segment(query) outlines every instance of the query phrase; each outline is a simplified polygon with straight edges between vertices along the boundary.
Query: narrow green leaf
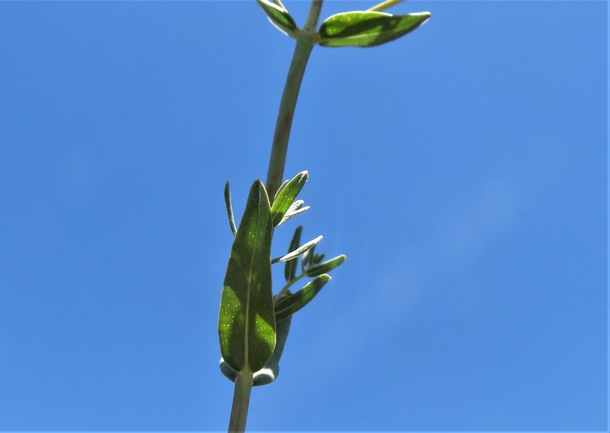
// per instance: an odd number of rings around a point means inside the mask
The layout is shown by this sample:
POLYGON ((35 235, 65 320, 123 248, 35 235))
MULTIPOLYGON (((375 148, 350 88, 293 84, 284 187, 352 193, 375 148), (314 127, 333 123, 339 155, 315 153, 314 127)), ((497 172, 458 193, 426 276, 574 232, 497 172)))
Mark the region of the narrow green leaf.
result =
POLYGON ((272 218, 274 226, 278 226, 282 221, 283 217, 293 204, 297 196, 307 181, 308 177, 308 171, 304 171, 299 173, 284 186, 276 195, 271 211, 272 218))
POLYGON ((231 200, 230 187, 228 180, 225 185, 224 192, 224 197, 226 206, 227 214, 231 230, 235 237, 237 231, 235 223, 231 200))
POLYGON ((266 0, 256 0, 259 5, 266 14, 271 22, 281 31, 296 39, 299 30, 294 20, 287 10, 266 0))
POLYGON ((398 38, 412 31, 427 21, 432 14, 428 12, 415 13, 406 15, 396 15, 375 11, 363 11, 361 12, 347 12, 334 15, 325 20, 320 27, 319 34, 321 38, 320 45, 330 47, 342 47, 346 46, 357 47, 371 47, 386 43, 398 38))
MULTIPOLYGON (((286 262, 285 267, 285 278, 288 283, 296 278, 296 271, 298 263, 298 259, 294 259, 286 262)), ((299 225, 296 229, 290 244, 288 252, 294 251, 300 245, 300 241, 303 227, 299 225)))
POLYGON ((271 248, 272 226, 269 201, 265 188, 260 180, 256 180, 251 188, 245 210, 234 240, 224 281, 221 299, 218 330, 222 356, 230 368, 238 372, 247 369, 255 372, 263 368, 272 355, 276 342, 274 311, 271 284, 271 248))
POLYGON ((320 236, 304 244, 295 250, 278 259, 280 261, 288 261, 296 258, 307 251, 314 247, 323 239, 323 236, 320 236))
POLYGON ((328 272, 342 264, 345 261, 346 257, 345 255, 341 255, 336 257, 318 265, 306 269, 305 273, 308 277, 312 277, 320 275, 328 272))
POLYGON ((300 290, 278 302, 275 306, 275 313, 276 321, 281 321, 291 316, 310 302, 331 278, 329 275, 323 274, 313 280, 300 290))

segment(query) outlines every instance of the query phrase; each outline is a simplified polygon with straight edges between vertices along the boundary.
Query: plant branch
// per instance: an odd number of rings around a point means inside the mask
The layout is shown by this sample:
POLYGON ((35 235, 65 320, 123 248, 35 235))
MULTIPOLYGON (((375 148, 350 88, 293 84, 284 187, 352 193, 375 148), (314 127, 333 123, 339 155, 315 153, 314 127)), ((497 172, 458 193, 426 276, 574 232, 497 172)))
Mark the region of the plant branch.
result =
POLYGON ((284 170, 291 127, 299 91, 309 56, 316 41, 316 28, 322 6, 323 0, 313 0, 306 23, 303 29, 299 31, 296 45, 281 101, 274 135, 266 183, 266 188, 272 204, 276 192, 281 184, 284 170))
POLYGON ((303 273, 297 277, 289 282, 280 290, 276 296, 277 299, 280 299, 288 290, 292 285, 301 279, 305 276, 305 273, 303 273))

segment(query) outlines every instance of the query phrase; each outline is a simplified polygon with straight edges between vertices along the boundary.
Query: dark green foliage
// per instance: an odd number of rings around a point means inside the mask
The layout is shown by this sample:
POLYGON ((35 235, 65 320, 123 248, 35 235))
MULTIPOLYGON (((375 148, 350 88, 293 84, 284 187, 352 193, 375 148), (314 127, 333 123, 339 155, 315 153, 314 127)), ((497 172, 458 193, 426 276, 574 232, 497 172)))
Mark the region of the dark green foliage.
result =
MULTIPOLYGON (((298 257, 292 260, 286 261, 285 268, 285 278, 288 283, 296 278, 296 271, 298 263, 298 257)), ((302 226, 298 226, 295 231, 289 247, 289 252, 296 250, 300 244, 300 242, 302 231, 302 226)))

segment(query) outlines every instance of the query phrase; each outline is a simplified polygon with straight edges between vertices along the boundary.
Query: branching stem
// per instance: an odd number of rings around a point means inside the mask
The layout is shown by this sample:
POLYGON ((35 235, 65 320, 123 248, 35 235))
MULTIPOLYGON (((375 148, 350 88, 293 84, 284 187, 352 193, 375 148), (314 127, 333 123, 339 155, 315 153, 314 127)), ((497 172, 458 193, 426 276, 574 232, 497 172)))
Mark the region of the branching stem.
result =
MULTIPOLYGON (((304 28, 298 32, 297 41, 280 105, 273 142, 266 185, 267 191, 271 201, 281 184, 285 163, 290 132, 298 95, 308 59, 317 39, 316 28, 322 6, 323 0, 313 0, 304 28)), ((253 383, 253 372, 246 368, 238 373, 235 379, 235 387, 228 431, 230 433, 241 433, 245 431, 251 391, 253 383)), ((283 288, 279 295, 284 294, 292 284, 303 276, 302 274, 283 288)), ((275 0, 276 4, 281 5, 281 0, 275 0)))
POLYGON ((297 277, 289 282, 280 290, 276 296, 277 299, 280 299, 288 290, 292 285, 301 279, 305 276, 305 273, 303 273, 297 277))

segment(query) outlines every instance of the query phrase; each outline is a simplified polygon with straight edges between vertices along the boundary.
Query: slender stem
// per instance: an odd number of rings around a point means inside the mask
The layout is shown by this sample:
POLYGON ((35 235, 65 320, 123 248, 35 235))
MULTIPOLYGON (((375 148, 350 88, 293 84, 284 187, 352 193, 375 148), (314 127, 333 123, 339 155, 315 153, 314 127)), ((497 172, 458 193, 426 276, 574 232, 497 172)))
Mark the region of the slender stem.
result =
POLYGON ((304 277, 306 275, 303 273, 297 277, 289 282, 279 291, 277 295, 276 294, 277 299, 280 299, 288 290, 292 285, 304 277))
POLYGON ((250 396, 253 383, 253 372, 247 369, 238 373, 235 380, 235 385, 234 394, 228 430, 229 433, 243 433, 245 430, 249 405, 250 396))
POLYGON ((273 141, 266 184, 266 188, 270 199, 272 202, 278 188, 281 184, 284 170, 290 133, 298 95, 308 59, 316 40, 316 28, 322 6, 323 0, 313 0, 306 23, 303 29, 299 32, 296 45, 280 105, 273 141))

